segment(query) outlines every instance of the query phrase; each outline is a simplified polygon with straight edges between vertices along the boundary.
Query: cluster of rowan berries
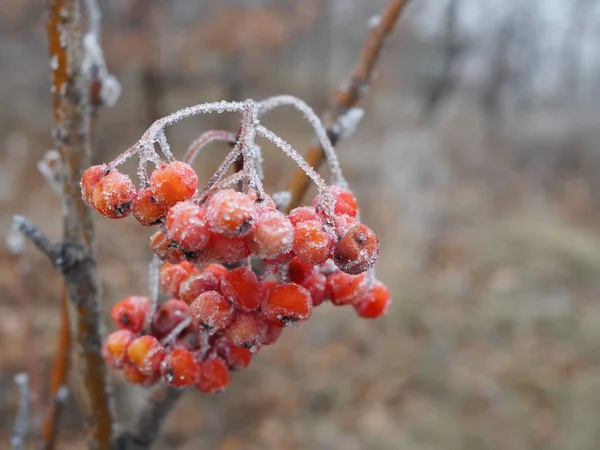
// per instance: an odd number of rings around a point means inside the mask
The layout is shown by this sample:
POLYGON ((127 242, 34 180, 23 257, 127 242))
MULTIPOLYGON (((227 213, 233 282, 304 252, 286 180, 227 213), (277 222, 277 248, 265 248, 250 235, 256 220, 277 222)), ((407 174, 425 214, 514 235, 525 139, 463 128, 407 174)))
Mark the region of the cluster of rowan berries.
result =
MULTIPOLYGON (((81 180, 82 196, 85 202, 105 217, 119 219, 131 214, 144 226, 158 225, 160 229, 152 236, 150 245, 158 259, 163 262, 158 278, 161 288, 170 299, 160 305, 152 297, 127 297, 113 307, 112 318, 119 330, 109 335, 104 346, 104 356, 111 366, 122 369, 128 381, 148 385, 161 379, 176 387, 195 385, 205 393, 219 391, 229 383, 229 371, 242 369, 248 365, 252 356, 261 346, 273 344, 286 326, 296 325, 309 319, 313 309, 327 299, 336 306, 353 305, 359 317, 377 318, 387 311, 391 296, 386 287, 374 277, 372 269, 379 256, 379 242, 373 231, 358 220, 358 205, 351 191, 338 185, 326 186, 323 182, 311 206, 297 207, 285 215, 272 198, 264 192, 256 173, 241 173, 247 177, 236 178, 237 190, 223 184, 211 183, 198 194, 198 176, 187 162, 172 160, 170 162, 158 161, 150 177, 143 176, 141 189, 137 190, 132 180, 117 169, 115 164, 93 166, 85 171, 81 180)), ((251 151, 240 151, 245 160, 256 156, 251 151)), ((244 171, 256 170, 253 164, 248 164, 244 171)))

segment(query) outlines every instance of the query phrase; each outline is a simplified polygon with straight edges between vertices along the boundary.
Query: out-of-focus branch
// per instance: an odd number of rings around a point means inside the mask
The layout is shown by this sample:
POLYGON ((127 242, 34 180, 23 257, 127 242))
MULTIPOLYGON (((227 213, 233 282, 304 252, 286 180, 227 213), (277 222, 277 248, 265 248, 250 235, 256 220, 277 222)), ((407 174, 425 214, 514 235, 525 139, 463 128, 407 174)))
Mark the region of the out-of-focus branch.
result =
POLYGON ((62 271, 66 283, 70 307, 70 320, 76 367, 78 368, 79 390, 83 404, 89 448, 98 449, 108 449, 112 438, 113 426, 112 396, 107 381, 107 371, 101 352, 102 337, 104 332, 99 313, 100 287, 95 252, 94 233, 90 209, 85 206, 79 192, 79 182, 82 172, 90 163, 90 141, 89 84, 82 68, 83 62, 80 5, 79 0, 49 0, 47 27, 52 77, 55 146, 61 157, 61 170, 63 213, 63 242, 56 247, 70 264, 60 265, 53 261, 62 271))
POLYGON ((65 397, 67 387, 66 380, 68 373, 70 363, 71 341, 69 326, 69 317, 68 302, 66 286, 63 285, 63 289, 60 308, 61 308, 60 327, 58 337, 57 347, 52 370, 50 382, 50 387, 51 403, 43 424, 41 432, 42 446, 43 450, 51 450, 55 448, 55 441, 57 433, 60 414, 65 397))
POLYGON ((21 450, 25 449, 30 425, 30 411, 31 393, 29 383, 29 376, 25 373, 20 373, 15 376, 14 380, 18 387, 19 391, 19 406, 11 440, 11 443, 13 450, 21 450))
POLYGON ((134 425, 131 429, 123 431, 115 440, 112 450, 149 450, 160 433, 162 425, 178 399, 184 390, 174 388, 165 384, 160 384, 153 389, 148 399, 134 425))
MULTIPOLYGON (((340 133, 336 131, 336 122, 342 117, 360 101, 370 83, 374 69, 379 59, 386 40, 392 32, 401 13, 410 0, 389 0, 387 5, 376 24, 370 29, 356 63, 347 81, 333 94, 329 110, 325 115, 324 121, 328 131, 328 136, 334 146, 340 139, 340 133)), ((288 211, 299 205, 309 185, 309 179, 302 170, 297 170, 288 185, 287 189, 291 194, 292 198, 288 207, 288 211)), ((309 149, 305 157, 306 161, 313 167, 317 168, 325 161, 325 154, 321 146, 317 145, 309 149)))

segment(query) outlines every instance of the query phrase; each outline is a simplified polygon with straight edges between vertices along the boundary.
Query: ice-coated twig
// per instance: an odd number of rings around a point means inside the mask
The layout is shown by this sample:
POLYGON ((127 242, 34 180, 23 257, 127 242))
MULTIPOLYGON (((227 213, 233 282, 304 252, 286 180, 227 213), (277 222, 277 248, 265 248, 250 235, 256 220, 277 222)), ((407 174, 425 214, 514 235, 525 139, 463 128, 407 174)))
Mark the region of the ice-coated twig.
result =
POLYGON ((172 330, 167 336, 162 339, 162 344, 166 346, 171 344, 186 328, 188 328, 191 323, 191 320, 188 316, 172 329, 172 330))
POLYGON ((225 130, 211 130, 202 134, 202 135, 192 142, 185 154, 183 161, 191 165, 197 156, 205 146, 212 142, 216 141, 227 142, 234 145, 236 141, 236 136, 235 134, 225 130))
POLYGON ((272 195, 272 199, 275 203, 276 207, 279 211, 282 211, 286 209, 291 199, 291 195, 289 191, 280 191, 273 194, 272 195))
POLYGON ((269 98, 260 103, 259 110, 261 114, 280 106, 291 106, 301 112, 314 130, 320 145, 324 150, 331 174, 333 184, 347 188, 347 183, 344 178, 338 158, 327 132, 320 119, 309 105, 300 99, 289 95, 282 95, 269 98))
POLYGON ((234 164, 237 159, 242 153, 240 147, 239 141, 234 148, 225 158, 219 166, 207 184, 199 194, 196 198, 196 203, 202 203, 206 198, 208 194, 219 181, 224 177, 228 170, 230 166, 234 164))
POLYGON ((260 124, 256 129, 257 130, 257 134, 265 138, 274 144, 279 148, 287 155, 295 161, 298 165, 315 184, 319 192, 326 216, 331 225, 334 223, 334 200, 331 194, 328 190, 325 182, 321 176, 309 165, 306 162, 298 152, 287 142, 260 124))
POLYGON ((55 150, 52 149, 45 152, 43 157, 37 164, 38 171, 41 173, 52 190, 56 193, 60 195, 62 194, 62 188, 60 176, 61 166, 60 154, 55 150))
POLYGON ((336 121, 331 125, 330 129, 332 134, 338 136, 338 139, 345 139, 354 134, 365 113, 363 109, 358 107, 354 107, 338 117, 336 121))
POLYGON ((163 129, 158 135, 158 142, 162 152, 168 162, 172 162, 175 158, 170 149, 170 147, 165 133, 163 129))
POLYGON ((161 383, 152 389, 145 404, 142 409, 132 428, 124 431, 119 434, 113 443, 112 450, 149 450, 157 438, 161 430, 163 423, 170 412, 185 389, 178 389, 170 386, 165 383, 161 383))
POLYGON ((30 410, 31 394, 29 386, 29 376, 25 373, 20 373, 15 375, 14 379, 19 391, 19 405, 11 439, 11 443, 13 450, 22 450, 26 447, 27 435, 29 430, 30 410))
POLYGON ((151 262, 149 263, 148 274, 148 279, 149 299, 150 303, 149 312, 145 319, 144 329, 149 330, 152 323, 158 307, 160 279, 160 270, 162 262, 157 255, 153 255, 151 262))
POLYGON ((55 267, 59 268, 63 267, 65 263, 63 255, 62 246, 54 243, 48 238, 46 234, 34 225, 26 217, 19 215, 15 215, 13 218, 13 227, 29 239, 41 252, 47 256, 55 267))

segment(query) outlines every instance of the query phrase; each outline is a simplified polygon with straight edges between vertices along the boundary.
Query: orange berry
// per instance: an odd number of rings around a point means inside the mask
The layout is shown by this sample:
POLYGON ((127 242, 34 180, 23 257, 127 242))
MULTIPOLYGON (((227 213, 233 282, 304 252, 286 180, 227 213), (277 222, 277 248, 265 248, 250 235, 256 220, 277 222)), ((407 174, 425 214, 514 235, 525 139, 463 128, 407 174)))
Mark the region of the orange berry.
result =
POLYGON ((190 199, 195 193, 198 182, 198 176, 190 165, 181 161, 173 161, 173 162, 159 166, 153 172, 150 178, 150 185, 154 196, 159 202, 173 205, 178 202, 190 199))
POLYGON ((118 328, 130 330, 131 332, 136 333, 140 332, 143 327, 150 308, 150 302, 148 297, 138 296, 131 296, 125 298, 113 306, 111 312, 111 316, 113 321, 118 328))
POLYGON ((189 261, 184 261, 177 264, 168 263, 168 262, 163 265, 160 270, 160 283, 161 287, 166 294, 172 297, 178 298, 179 296, 180 287, 183 281, 194 275, 198 274, 197 269, 189 261))
POLYGON ((253 230, 257 216, 256 206, 251 197, 247 194, 229 189, 223 189, 214 194, 208 203, 207 209, 208 213, 208 221, 211 231, 227 237, 242 237, 247 235, 253 230))
POLYGON ((209 240, 205 248, 206 253, 211 257, 224 264, 232 264, 240 261, 250 256, 251 252, 243 238, 229 238, 216 233, 210 233, 209 240))
POLYGON ((322 263, 328 259, 334 242, 334 237, 324 229, 322 222, 312 220, 301 222, 296 225, 294 229, 294 239, 293 250, 297 257, 303 261, 310 264, 317 265, 322 263))
POLYGON ((219 290, 220 284, 219 280, 216 275, 210 272, 201 271, 203 272, 191 276, 183 281, 180 286, 179 293, 179 298, 189 304, 190 304, 201 294, 208 291, 215 291, 219 290))
POLYGON ((131 383, 138 384, 145 386, 150 386, 155 384, 160 379, 160 375, 158 371, 149 375, 146 375, 140 371, 138 369, 134 364, 127 362, 123 368, 123 373, 127 381, 131 383))
MULTIPOLYGON (((356 199, 351 191, 338 186, 329 186, 328 190, 334 198, 335 204, 335 210, 334 208, 335 215, 347 215, 352 217, 356 217, 358 213, 358 205, 356 199)), ((316 209, 319 205, 319 197, 318 195, 314 198, 313 205, 316 209)))
POLYGON ((325 296, 336 306, 341 306, 350 304, 354 304, 360 300, 366 293, 365 283, 366 279, 366 274, 352 275, 340 271, 329 275, 326 280, 325 296))
POLYGON ((241 348, 231 344, 225 337, 224 337, 215 344, 218 356, 224 360, 231 371, 238 371, 248 367, 251 361, 253 353, 248 348, 241 348))
POLYGON ((225 335, 233 345, 238 347, 256 350, 266 337, 267 331, 267 325, 262 318, 255 314, 251 313, 238 313, 234 320, 225 331, 225 335))
POLYGON ((163 232, 159 230, 151 236, 151 240, 150 244, 153 251, 161 260, 174 264, 178 264, 186 259, 186 255, 183 249, 174 241, 166 236, 163 232))
POLYGON ((374 232, 369 228, 362 224, 357 224, 349 230, 339 241, 335 247, 333 253, 333 259, 335 264, 344 272, 355 275, 362 273, 372 268, 378 259, 380 250, 379 242, 374 232))
POLYGON ((224 329, 231 324, 235 316, 235 311, 233 306, 225 296, 216 291, 208 291, 199 295, 190 305, 190 317, 193 323, 196 327, 209 333, 213 333, 224 329))
POLYGON ((354 218, 348 215, 340 215, 335 217, 335 232, 339 238, 343 237, 351 228, 359 224, 359 222, 354 218))
POLYGON ((164 359, 161 366, 161 373, 164 380, 170 385, 176 387, 182 387, 189 386, 197 382, 200 374, 200 366, 192 352, 183 348, 175 348, 164 359))
POLYGON ((220 264, 214 263, 212 263, 207 265, 200 271, 203 273, 210 273, 216 276, 220 283, 228 272, 229 270, 224 266, 220 264))
POLYGON ((360 317, 367 318, 377 318, 387 313, 388 310, 391 303, 391 296, 389 291, 383 283, 379 281, 375 281, 373 287, 367 292, 365 296, 354 305, 356 311, 360 317))
POLYGON ((92 205, 99 213, 108 218, 118 219, 126 217, 130 212, 136 197, 136 191, 135 186, 129 177, 114 168, 111 172, 99 179, 94 188, 92 194, 92 205))
POLYGON ((208 394, 221 391, 229 384, 230 380, 229 370, 225 362, 220 358, 211 358, 204 361, 199 364, 199 379, 196 385, 201 392, 208 394))
POLYGON ((105 359, 109 365, 115 368, 121 368, 127 360, 127 348, 135 338, 135 334, 127 329, 120 329, 108 335, 103 346, 102 352, 105 359))
POLYGON ((239 267, 228 272, 225 276, 221 284, 221 291, 230 302, 239 310, 243 312, 250 312, 258 310, 265 301, 266 293, 262 283, 254 272, 250 268, 244 267, 239 267))
POLYGON ((321 217, 317 212, 314 207, 303 206, 292 209, 289 214, 288 217, 294 228, 298 223, 308 221, 322 221, 321 217))
POLYGON ((127 352, 127 356, 130 362, 144 375, 151 376, 159 372, 161 363, 165 356, 165 350, 163 346, 155 337, 148 335, 137 337, 128 347, 127 352))
POLYGON ((186 249, 195 252, 204 248, 209 239, 209 232, 206 220, 206 208, 200 206, 190 201, 186 201, 178 203, 171 207, 166 218, 165 227, 168 236, 186 249))
POLYGON ((156 225, 164 219, 168 211, 169 207, 167 204, 158 202, 153 196, 152 190, 149 188, 145 188, 138 191, 133 207, 133 215, 140 224, 144 226, 151 226, 156 225))
POLYGON ((301 322, 308 320, 312 312, 312 302, 309 291, 299 285, 292 283, 278 285, 269 290, 269 294, 267 302, 261 311, 261 313, 268 323, 281 326, 295 325, 301 322))
POLYGON ((98 182, 102 177, 106 168, 106 164, 101 164, 90 167, 84 171, 80 183, 82 194, 82 198, 87 206, 92 206, 92 199, 93 191, 95 187, 98 182))
POLYGON ((188 317, 188 305, 181 300, 175 299, 169 299, 158 307, 153 322, 153 331, 160 337, 166 336, 178 325, 185 319, 188 317))
POLYGON ((294 229, 288 218, 281 212, 273 209, 264 211, 258 216, 254 231, 245 239, 252 253, 262 259, 274 259, 282 255, 291 253, 294 235, 294 229))

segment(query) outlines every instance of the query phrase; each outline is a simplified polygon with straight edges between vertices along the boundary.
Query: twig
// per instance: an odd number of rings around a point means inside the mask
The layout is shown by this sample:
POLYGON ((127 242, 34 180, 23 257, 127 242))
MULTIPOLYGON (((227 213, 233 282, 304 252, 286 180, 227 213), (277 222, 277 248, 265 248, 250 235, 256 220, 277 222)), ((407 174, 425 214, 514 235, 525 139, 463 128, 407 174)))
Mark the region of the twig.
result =
POLYGON ((17 385, 19 390, 19 406, 11 440, 13 450, 23 450, 26 444, 29 428, 30 410, 31 394, 29 384, 29 376, 25 373, 20 373, 14 376, 14 381, 17 385))
POLYGON ((41 437, 42 439, 42 448, 45 450, 51 450, 55 448, 55 441, 57 433, 60 414, 65 398, 66 386, 66 380, 70 363, 71 339, 69 327, 69 317, 68 302, 66 286, 63 283, 63 291, 61 297, 61 306, 60 327, 58 336, 57 349, 54 359, 50 382, 50 388, 51 402, 42 427, 41 437))
POLYGON ((160 433, 163 424, 165 420, 184 390, 178 389, 165 384, 160 384, 153 389, 136 422, 132 428, 124 431, 116 438, 112 448, 114 450, 149 450, 160 433))
MULTIPOLYGON (((386 39, 391 34, 400 15, 409 0, 389 0, 387 5, 376 25, 371 28, 367 36, 360 54, 347 82, 337 91, 333 94, 329 111, 325 116, 325 122, 331 144, 336 145, 340 138, 340 134, 336 132, 334 125, 338 119, 355 106, 362 97, 370 82, 375 67, 378 61, 386 39)), ((288 185, 287 190, 291 192, 292 199, 288 207, 288 211, 299 205, 309 185, 309 179, 303 170, 297 170, 288 185)), ((306 161, 313 167, 318 168, 325 159, 325 154, 320 144, 310 148, 305 157, 306 161)))
POLYGON ((55 147, 61 155, 61 174, 63 199, 63 243, 54 246, 48 239, 41 239, 39 233, 31 235, 40 238, 36 243, 63 273, 70 303, 71 332, 75 353, 75 362, 78 369, 80 391, 83 405, 89 449, 108 449, 112 438, 113 426, 113 407, 112 394, 108 384, 106 367, 101 354, 101 346, 104 329, 100 317, 100 287, 96 261, 94 233, 90 210, 83 202, 79 193, 79 182, 83 169, 89 166, 91 154, 90 143, 90 110, 88 102, 89 88, 82 66, 83 62, 80 9, 80 2, 76 0, 49 0, 47 27, 52 76, 53 109, 55 126, 54 131, 55 147))

